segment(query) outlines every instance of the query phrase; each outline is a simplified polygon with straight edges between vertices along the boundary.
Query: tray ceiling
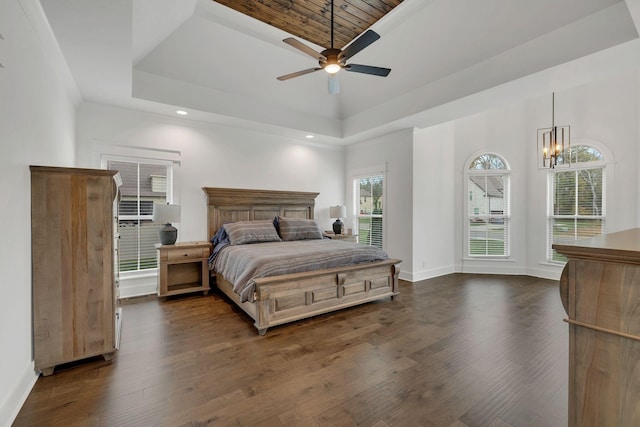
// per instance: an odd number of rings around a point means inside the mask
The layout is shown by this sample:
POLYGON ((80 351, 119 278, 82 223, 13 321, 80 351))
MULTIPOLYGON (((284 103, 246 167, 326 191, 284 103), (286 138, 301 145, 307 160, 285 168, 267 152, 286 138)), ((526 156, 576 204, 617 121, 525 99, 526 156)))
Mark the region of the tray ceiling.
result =
POLYGON ((314 49, 325 48, 330 38, 330 0, 129 0, 114 2, 66 0, 39 0, 49 27, 84 100, 174 115, 177 108, 189 110, 189 119, 223 123, 303 140, 307 133, 315 134, 314 143, 348 144, 405 128, 423 128, 527 98, 536 97, 640 67, 640 41, 635 23, 640 21, 640 11, 636 0, 541 0, 531 1, 491 0, 335 0, 337 48, 342 48, 369 27, 382 37, 355 57, 358 63, 390 68, 394 71, 386 78, 355 73, 339 73, 340 93, 330 94, 327 73, 314 73, 282 82, 275 77, 314 66, 314 59, 282 41, 291 35, 314 49))

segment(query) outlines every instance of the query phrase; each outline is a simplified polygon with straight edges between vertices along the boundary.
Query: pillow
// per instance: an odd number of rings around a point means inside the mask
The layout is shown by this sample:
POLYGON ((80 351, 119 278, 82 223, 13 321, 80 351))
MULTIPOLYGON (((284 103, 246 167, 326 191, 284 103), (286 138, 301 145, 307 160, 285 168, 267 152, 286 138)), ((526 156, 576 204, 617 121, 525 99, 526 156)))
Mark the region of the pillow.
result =
POLYGON ((212 237, 210 241, 214 247, 218 244, 227 241, 228 243, 228 236, 225 229, 224 230, 224 226, 223 226, 218 229, 218 230, 214 236, 212 237))
POLYGON ((213 265, 218 254, 223 248, 230 244, 229 238, 223 226, 221 226, 213 237, 212 236, 211 242, 213 245, 213 249, 209 257, 209 265, 213 265))
POLYGON ((256 221, 241 221, 224 224, 223 226, 229 237, 231 245, 238 245, 254 243, 266 242, 281 241, 271 220, 258 220, 256 221))
POLYGON ((280 236, 283 241, 301 240, 312 239, 323 239, 322 233, 319 227, 315 221, 311 219, 291 218, 279 217, 279 228, 280 236))

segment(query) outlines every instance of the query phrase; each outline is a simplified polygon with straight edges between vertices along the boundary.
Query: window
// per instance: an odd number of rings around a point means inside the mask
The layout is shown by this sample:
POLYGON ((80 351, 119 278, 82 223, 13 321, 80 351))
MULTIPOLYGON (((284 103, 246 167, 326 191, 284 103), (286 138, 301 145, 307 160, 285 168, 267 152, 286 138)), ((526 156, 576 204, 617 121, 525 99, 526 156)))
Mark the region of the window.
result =
POLYGON ((505 161, 497 155, 486 153, 478 156, 471 161, 467 170, 468 204, 467 236, 468 256, 473 257, 509 257, 510 213, 510 177, 508 168, 505 161))
POLYGON ((355 193, 357 216, 357 226, 359 243, 375 246, 382 249, 383 247, 383 201, 384 179, 382 174, 376 175, 361 177, 354 180, 355 193))
POLYGON ((605 199, 604 195, 605 171, 605 157, 601 152, 592 146, 584 145, 570 147, 571 169, 556 169, 549 172, 548 234, 547 259, 552 262, 566 262, 567 258, 552 249, 552 244, 569 242, 598 235, 604 233, 605 217, 605 199))
POLYGON ((130 160, 106 160, 106 169, 119 170, 123 183, 120 188, 121 198, 119 205, 119 225, 118 229, 120 237, 119 248, 119 272, 125 272, 139 271, 157 268, 157 257, 155 244, 159 242, 159 229, 164 225, 152 223, 153 207, 154 203, 166 203, 171 201, 171 185, 172 167, 170 163, 162 163, 141 159, 140 161, 130 160))

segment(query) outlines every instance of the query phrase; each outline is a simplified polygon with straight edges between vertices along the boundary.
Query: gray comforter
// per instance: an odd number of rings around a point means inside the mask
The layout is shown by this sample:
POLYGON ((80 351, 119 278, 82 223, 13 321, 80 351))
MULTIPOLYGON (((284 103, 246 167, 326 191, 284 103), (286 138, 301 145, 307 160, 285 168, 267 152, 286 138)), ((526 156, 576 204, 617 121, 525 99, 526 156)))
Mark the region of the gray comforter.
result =
POLYGON ((387 254, 376 247, 348 242, 325 239, 317 240, 303 240, 284 242, 273 242, 242 245, 229 245, 220 250, 215 259, 212 266, 215 271, 219 273, 228 281, 233 284, 234 291, 240 295, 242 301, 253 301, 255 285, 254 279, 336 267, 387 259, 387 254))

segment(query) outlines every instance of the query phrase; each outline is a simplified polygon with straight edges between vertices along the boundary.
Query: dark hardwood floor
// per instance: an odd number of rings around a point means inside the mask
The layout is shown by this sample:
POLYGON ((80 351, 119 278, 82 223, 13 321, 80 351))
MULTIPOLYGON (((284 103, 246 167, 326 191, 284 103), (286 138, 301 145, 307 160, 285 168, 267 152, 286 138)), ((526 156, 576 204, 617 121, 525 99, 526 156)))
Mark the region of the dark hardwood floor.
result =
POLYGON ((394 301, 385 300, 271 329, 262 337, 257 334, 250 319, 217 293, 204 297, 199 294, 160 302, 152 297, 124 305, 121 347, 110 364, 99 358, 58 368, 52 377, 40 377, 13 425, 18 426, 280 426, 518 426, 567 426, 568 332, 556 282, 522 276, 454 274, 411 284, 401 281, 400 294, 394 301))

